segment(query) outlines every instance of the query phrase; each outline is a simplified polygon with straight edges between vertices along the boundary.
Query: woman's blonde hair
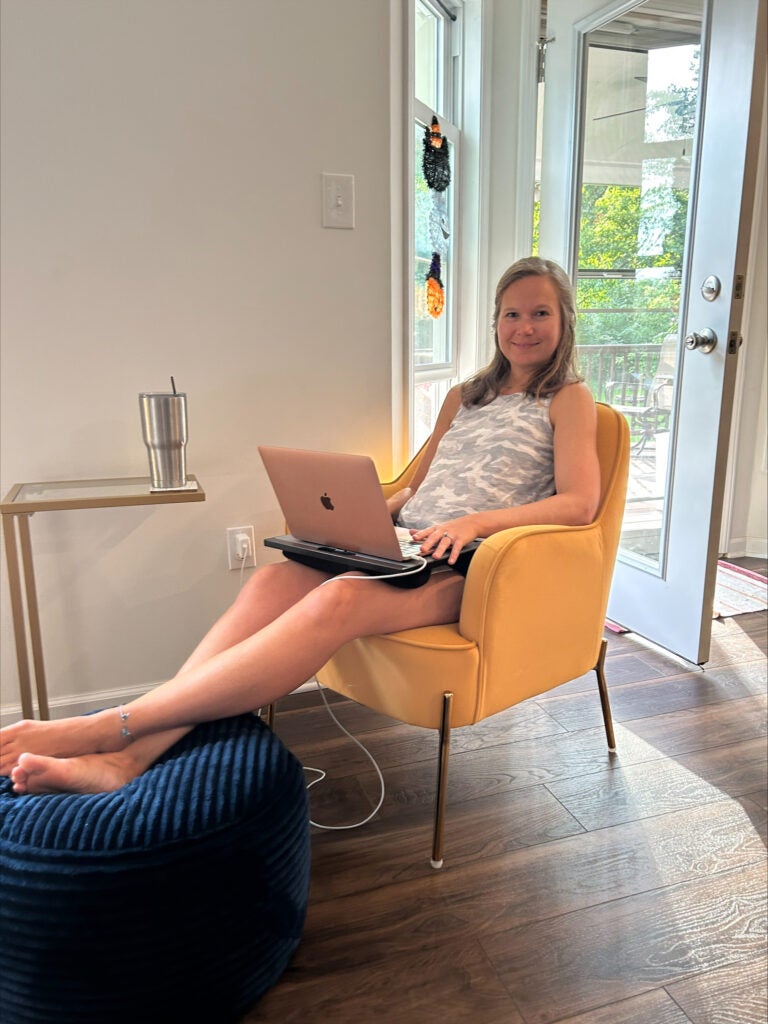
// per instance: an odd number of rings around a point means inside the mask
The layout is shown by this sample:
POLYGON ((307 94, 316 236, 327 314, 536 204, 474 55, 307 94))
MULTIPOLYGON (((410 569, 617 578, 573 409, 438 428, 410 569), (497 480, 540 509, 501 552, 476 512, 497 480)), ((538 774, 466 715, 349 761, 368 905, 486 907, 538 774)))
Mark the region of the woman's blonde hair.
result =
POLYGON ((510 285, 528 276, 544 276, 551 280, 557 292, 561 317, 562 330, 560 342, 550 361, 533 375, 525 393, 537 398, 552 395, 565 385, 582 379, 575 369, 575 301, 572 285, 565 271, 553 261, 536 257, 527 257, 517 261, 502 274, 496 287, 492 326, 494 335, 495 353, 490 363, 462 385, 462 403, 466 406, 482 406, 494 400, 507 381, 511 366, 499 347, 497 328, 503 294, 510 285))

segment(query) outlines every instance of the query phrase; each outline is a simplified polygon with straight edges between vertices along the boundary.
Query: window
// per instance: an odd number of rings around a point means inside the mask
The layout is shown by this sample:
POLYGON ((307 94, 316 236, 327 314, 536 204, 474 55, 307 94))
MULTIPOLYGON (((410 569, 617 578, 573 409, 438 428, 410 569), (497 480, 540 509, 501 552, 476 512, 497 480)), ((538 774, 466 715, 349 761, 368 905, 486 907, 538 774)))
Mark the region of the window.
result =
POLYGON ((446 393, 458 378, 457 311, 458 257, 457 232, 457 200, 461 177, 459 128, 456 123, 459 95, 461 23, 462 8, 457 5, 455 13, 448 5, 427 0, 413 0, 414 87, 412 136, 413 176, 411 197, 412 259, 410 270, 412 309, 408 365, 410 369, 410 450, 417 450, 432 430, 435 418, 446 393), (442 152, 446 151, 451 183, 443 190, 431 188, 424 176, 423 163, 425 132, 430 132, 434 116, 438 121, 442 152), (446 300, 438 315, 428 312, 427 281, 430 271, 440 283, 446 300))

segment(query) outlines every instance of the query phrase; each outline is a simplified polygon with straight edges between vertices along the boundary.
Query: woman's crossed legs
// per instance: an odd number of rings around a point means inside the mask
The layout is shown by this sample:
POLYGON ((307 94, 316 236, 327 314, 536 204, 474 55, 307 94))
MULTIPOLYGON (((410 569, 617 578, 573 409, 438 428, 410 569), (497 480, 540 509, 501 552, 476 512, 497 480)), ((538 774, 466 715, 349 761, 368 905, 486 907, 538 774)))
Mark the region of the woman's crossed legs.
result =
POLYGON ((291 561, 265 566, 253 574, 227 612, 212 627, 174 678, 123 706, 124 720, 114 707, 95 714, 47 722, 21 721, 0 731, 0 774, 11 775, 16 793, 72 791, 95 792, 116 789, 144 770, 197 723, 239 714, 267 705, 310 679, 342 644, 356 637, 458 620, 464 578, 452 572, 436 573, 424 586, 411 590, 390 587, 384 582, 341 575, 330 580, 325 574, 291 561), (122 735, 123 724, 130 730, 130 740, 122 735))

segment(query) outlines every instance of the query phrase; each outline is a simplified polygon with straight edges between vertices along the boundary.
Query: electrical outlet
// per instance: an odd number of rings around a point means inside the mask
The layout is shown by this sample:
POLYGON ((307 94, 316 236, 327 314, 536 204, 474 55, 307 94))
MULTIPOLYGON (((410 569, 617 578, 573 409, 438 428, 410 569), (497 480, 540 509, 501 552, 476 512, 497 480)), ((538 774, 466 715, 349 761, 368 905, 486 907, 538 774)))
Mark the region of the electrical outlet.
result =
POLYGON ((230 570, 255 566, 255 543, 253 526, 228 527, 226 531, 228 566, 230 570))

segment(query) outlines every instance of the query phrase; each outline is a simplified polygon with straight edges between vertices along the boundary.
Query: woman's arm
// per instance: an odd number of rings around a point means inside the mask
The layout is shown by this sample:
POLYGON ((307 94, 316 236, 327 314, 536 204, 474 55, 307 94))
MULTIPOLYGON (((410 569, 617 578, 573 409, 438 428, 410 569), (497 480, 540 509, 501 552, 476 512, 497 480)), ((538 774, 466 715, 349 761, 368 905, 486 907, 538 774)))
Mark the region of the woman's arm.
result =
POLYGON ((440 556, 451 550, 448 562, 453 563, 464 545, 475 539, 486 537, 501 530, 517 526, 536 524, 582 525, 590 523, 596 514, 600 492, 600 475, 596 444, 596 408, 591 394, 584 384, 570 384, 561 389, 553 399, 550 408, 550 417, 554 431, 554 459, 555 495, 524 505, 474 513, 434 525, 428 529, 414 532, 414 539, 422 543, 422 551, 440 556))

